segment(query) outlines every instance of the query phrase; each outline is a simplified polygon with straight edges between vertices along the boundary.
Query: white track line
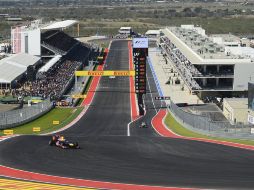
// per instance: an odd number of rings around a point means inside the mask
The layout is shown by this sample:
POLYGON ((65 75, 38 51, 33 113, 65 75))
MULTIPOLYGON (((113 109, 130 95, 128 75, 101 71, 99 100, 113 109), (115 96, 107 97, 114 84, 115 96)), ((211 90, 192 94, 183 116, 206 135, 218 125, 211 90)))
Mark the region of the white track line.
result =
POLYGON ((127 128, 127 136, 130 136, 130 123, 128 123, 127 128))

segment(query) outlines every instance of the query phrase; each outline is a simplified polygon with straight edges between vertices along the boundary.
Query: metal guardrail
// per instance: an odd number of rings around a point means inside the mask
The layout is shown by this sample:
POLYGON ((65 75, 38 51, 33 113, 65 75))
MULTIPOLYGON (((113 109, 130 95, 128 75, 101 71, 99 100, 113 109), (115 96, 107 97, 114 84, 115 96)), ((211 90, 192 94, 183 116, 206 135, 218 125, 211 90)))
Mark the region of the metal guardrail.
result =
POLYGON ((170 103, 169 110, 174 116, 179 121, 187 128, 193 131, 194 131, 207 135, 226 137, 233 136, 238 138, 249 139, 254 137, 254 134, 251 134, 251 125, 247 125, 235 124, 233 125, 226 121, 214 121, 210 118, 206 116, 200 115, 198 115, 185 111, 180 107, 175 104, 171 101, 170 103))
POLYGON ((15 127, 31 121, 37 118, 51 110, 53 107, 53 103, 48 100, 45 100, 45 101, 31 106, 20 109, 4 112, 0 113, 0 129, 6 129, 15 127))

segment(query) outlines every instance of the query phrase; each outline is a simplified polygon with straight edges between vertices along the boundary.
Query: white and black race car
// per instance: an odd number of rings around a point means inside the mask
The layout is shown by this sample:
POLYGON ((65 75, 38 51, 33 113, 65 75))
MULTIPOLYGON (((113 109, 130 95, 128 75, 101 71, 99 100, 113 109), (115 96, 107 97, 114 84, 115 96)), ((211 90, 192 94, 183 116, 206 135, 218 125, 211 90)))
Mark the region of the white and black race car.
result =
POLYGON ((144 122, 142 122, 139 127, 142 128, 147 128, 148 127, 146 123, 144 122))

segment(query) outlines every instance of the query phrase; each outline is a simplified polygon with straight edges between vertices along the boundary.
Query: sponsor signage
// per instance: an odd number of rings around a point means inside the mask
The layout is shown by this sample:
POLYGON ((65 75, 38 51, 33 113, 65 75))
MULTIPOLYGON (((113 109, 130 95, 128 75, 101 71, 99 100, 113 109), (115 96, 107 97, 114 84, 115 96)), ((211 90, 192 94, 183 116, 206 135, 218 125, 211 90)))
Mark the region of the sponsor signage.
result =
POLYGON ((4 130, 4 135, 13 135, 13 130, 4 130))
POLYGON ((133 38, 133 48, 148 48, 148 38, 133 38))
POLYGON ((156 99, 154 100, 170 100, 170 97, 166 96, 161 96, 163 97, 159 96, 154 98, 156 99))
POLYGON ((129 71, 76 71, 75 74, 77 76, 135 76, 135 71, 131 70, 129 71))
POLYGON ((40 132, 41 130, 41 128, 39 127, 33 127, 33 132, 40 132))
POLYGON ((60 124, 60 121, 58 121, 54 120, 53 123, 53 125, 57 125, 60 124))
POLYGON ((75 94, 75 95, 70 96, 74 99, 86 98, 86 95, 79 94, 75 94))

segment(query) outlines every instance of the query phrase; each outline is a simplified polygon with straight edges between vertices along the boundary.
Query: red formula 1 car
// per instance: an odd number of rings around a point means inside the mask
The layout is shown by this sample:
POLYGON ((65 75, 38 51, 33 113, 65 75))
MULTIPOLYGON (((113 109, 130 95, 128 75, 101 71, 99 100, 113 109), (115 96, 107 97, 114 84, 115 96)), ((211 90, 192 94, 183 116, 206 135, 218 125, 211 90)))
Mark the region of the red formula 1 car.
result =
POLYGON ((73 142, 67 141, 64 137, 64 136, 57 135, 53 135, 50 141, 49 140, 49 144, 50 146, 54 146, 54 145, 61 148, 66 149, 80 149, 80 147, 77 142, 73 142))

